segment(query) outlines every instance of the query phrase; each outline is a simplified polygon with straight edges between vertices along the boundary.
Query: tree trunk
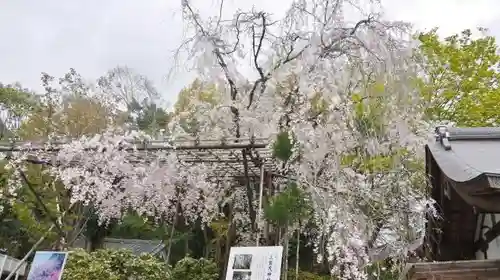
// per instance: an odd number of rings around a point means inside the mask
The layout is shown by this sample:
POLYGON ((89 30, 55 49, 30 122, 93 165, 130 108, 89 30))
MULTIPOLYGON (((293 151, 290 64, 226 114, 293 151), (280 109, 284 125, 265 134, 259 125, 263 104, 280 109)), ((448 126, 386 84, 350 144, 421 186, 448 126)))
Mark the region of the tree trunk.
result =
POLYGON ((228 262, 230 251, 232 240, 233 235, 233 231, 235 231, 235 227, 232 222, 233 218, 233 207, 231 203, 229 206, 229 213, 228 217, 229 225, 227 234, 226 238, 225 249, 223 257, 224 257, 223 262, 223 271, 220 275, 224 277, 222 278, 221 276, 221 279, 225 279, 226 275, 225 275, 227 270, 228 262))
POLYGON ((274 244, 279 245, 281 245, 281 229, 282 231, 281 227, 276 227, 275 242, 274 244))
POLYGON ((256 216, 257 216, 253 203, 254 200, 253 185, 250 181, 249 178, 247 154, 247 150, 242 150, 243 163, 244 169, 245 181, 244 179, 246 190, 247 199, 248 207, 248 211, 251 224, 252 233, 257 234, 256 216))
POLYGON ((203 229, 204 245, 205 243, 204 250, 204 258, 208 259, 210 256, 210 255, 212 244, 211 240, 209 238, 207 227, 208 226, 204 226, 203 229))
POLYGON ((288 226, 285 226, 284 231, 284 245, 283 264, 283 279, 286 280, 287 280, 288 264, 288 259, 289 241, 288 230, 288 226))
POLYGON ((223 240, 223 239, 219 237, 216 239, 215 250, 215 262, 219 265, 221 261, 220 261, 222 257, 223 240))
POLYGON ((299 269, 300 251, 300 224, 299 222, 299 227, 297 231, 297 241, 296 256, 295 273, 295 280, 298 280, 299 274, 299 269))
POLYGON ((168 247, 166 255, 166 263, 168 264, 170 260, 172 244, 173 237, 175 232, 175 228, 177 223, 178 218, 178 214, 180 205, 180 199, 178 199, 178 201, 176 203, 176 210, 174 215, 171 229, 168 242, 168 247))
POLYGON ((184 238, 184 257, 187 257, 189 254, 189 240, 188 238, 184 238))
MULTIPOLYGON (((57 222, 59 228, 64 229, 63 220, 61 205, 61 200, 58 195, 55 196, 56 210, 56 224, 57 222)), ((64 232, 65 236, 60 235, 57 241, 54 249, 58 251, 61 251, 67 248, 67 240, 69 232, 64 232)), ((55 184, 55 180, 51 180, 50 184, 53 192, 57 194, 57 189, 55 184)))
MULTIPOLYGON (((271 173, 267 173, 266 180, 266 186, 268 186, 268 188, 264 190, 264 203, 266 203, 262 206, 265 207, 269 204, 269 198, 273 196, 274 194, 272 178, 272 174, 271 173)), ((264 228, 264 238, 267 246, 268 246, 272 245, 272 241, 270 237, 270 232, 272 229, 268 220, 264 218, 264 223, 265 221, 264 228)))
MULTIPOLYGON (((186 218, 183 214, 183 212, 182 205, 179 206, 180 221, 179 221, 181 225, 183 225, 182 229, 181 229, 184 234, 189 233, 190 233, 190 228, 187 224, 186 222, 186 218)), ((189 240, 188 236, 190 235, 184 235, 184 256, 182 257, 187 257, 189 254, 189 240)))

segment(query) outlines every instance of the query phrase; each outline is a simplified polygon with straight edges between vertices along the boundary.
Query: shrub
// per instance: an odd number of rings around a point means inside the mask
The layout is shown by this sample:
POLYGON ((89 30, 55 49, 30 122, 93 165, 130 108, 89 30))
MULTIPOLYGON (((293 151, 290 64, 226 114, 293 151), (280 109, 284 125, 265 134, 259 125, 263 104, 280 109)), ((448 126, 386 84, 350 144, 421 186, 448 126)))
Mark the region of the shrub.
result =
POLYGON ((185 257, 177 263, 171 272, 171 280, 184 280, 188 279, 205 280, 219 280, 219 273, 217 265, 213 261, 201 258, 202 259, 196 259, 189 257, 185 257))
POLYGON ((70 253, 63 275, 63 280, 71 280, 75 279, 82 280, 121 280, 125 279, 142 280, 165 280, 168 276, 167 269, 165 263, 151 255, 145 254, 138 256, 133 255, 130 251, 122 249, 118 250, 99 250, 89 253, 81 249, 76 249, 70 253))
MULTIPOLYGON (((330 280, 331 278, 330 276, 318 275, 310 272, 304 271, 299 271, 298 280, 330 280)), ((295 280, 295 270, 291 270, 293 269, 289 270, 288 271, 287 276, 287 280, 295 280)))

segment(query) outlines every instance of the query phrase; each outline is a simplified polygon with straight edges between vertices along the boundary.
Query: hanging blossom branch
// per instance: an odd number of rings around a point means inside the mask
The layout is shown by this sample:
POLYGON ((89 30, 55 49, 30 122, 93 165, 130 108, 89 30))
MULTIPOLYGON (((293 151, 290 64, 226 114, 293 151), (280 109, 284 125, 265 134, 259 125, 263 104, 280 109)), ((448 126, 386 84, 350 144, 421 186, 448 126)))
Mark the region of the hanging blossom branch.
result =
MULTIPOLYGON (((387 257, 404 258, 407 252, 416 249, 422 240, 426 214, 433 209, 425 194, 425 174, 422 165, 423 146, 431 130, 424 119, 420 98, 411 81, 418 71, 411 59, 411 44, 406 39, 407 24, 385 21, 377 14, 366 15, 360 10, 361 19, 353 24, 344 19, 345 9, 359 10, 352 1, 336 0, 323 1, 301 0, 294 2, 283 19, 274 20, 264 11, 236 11, 232 20, 226 21, 217 17, 203 21, 190 2, 183 0, 183 7, 187 21, 193 32, 193 38, 182 47, 189 48, 200 72, 219 84, 219 89, 226 92, 222 105, 237 109, 239 135, 274 138, 281 133, 287 132, 293 147, 292 156, 283 162, 277 162, 283 169, 284 174, 293 176, 300 185, 310 191, 314 199, 316 221, 322 232, 322 241, 317 241, 318 248, 332 265, 332 273, 345 279, 367 279, 365 267, 378 259, 387 257), (236 69, 253 69, 256 79, 236 69), (248 57, 251 65, 243 63, 248 57)), ((228 129, 232 120, 218 107, 199 116, 201 134, 228 129)))
MULTIPOLYGON (((405 30, 407 26, 400 23, 391 23, 382 21, 374 13, 350 25, 344 21, 342 10, 349 6, 343 1, 295 1, 283 19, 273 20, 270 14, 259 10, 237 11, 231 20, 224 20, 221 16, 204 20, 188 0, 182 2, 185 17, 188 22, 188 27, 194 33, 180 47, 190 52, 189 56, 195 59, 197 69, 210 80, 220 81, 221 89, 227 85, 228 92, 220 107, 229 107, 232 114, 233 136, 239 137, 243 134, 256 133, 252 123, 252 116, 261 105, 254 104, 257 99, 266 98, 264 93, 274 77, 281 79, 293 69, 306 73, 311 72, 317 67, 320 60, 333 60, 337 58, 350 59, 358 58, 364 54, 369 53, 381 60, 386 59, 371 51, 373 47, 394 47, 400 43, 386 33, 399 33, 405 30), (249 58, 252 62, 253 73, 257 75, 257 79, 248 79, 241 69, 252 70, 241 62, 249 58), (386 44, 374 46, 384 38, 386 44), (361 36, 368 32, 373 37, 361 36), (208 70, 207 65, 218 68, 208 70), (247 45, 250 49, 246 50, 247 45)), ((227 114, 225 110, 219 110, 219 114, 227 114)), ((220 7, 218 14, 222 14, 220 7)))
POLYGON ((178 156, 173 146, 163 150, 148 151, 135 144, 149 139, 148 135, 133 133, 124 133, 109 132, 90 138, 84 137, 55 146, 47 144, 45 149, 32 149, 28 146, 23 151, 14 153, 10 158, 8 165, 13 172, 10 178, 10 184, 13 192, 23 184, 19 171, 24 169, 27 164, 44 164, 47 172, 64 184, 70 195, 71 203, 79 202, 86 206, 92 205, 103 222, 113 218, 119 218, 128 209, 134 209, 140 214, 151 216, 168 215, 175 207, 176 201, 180 201, 181 206, 185 211, 184 216, 191 222, 197 220, 200 212, 204 212, 207 220, 218 215, 217 199, 218 195, 216 191, 217 183, 210 179, 215 167, 202 164, 185 164, 178 156), (204 198, 204 204, 199 204, 199 198, 204 198))

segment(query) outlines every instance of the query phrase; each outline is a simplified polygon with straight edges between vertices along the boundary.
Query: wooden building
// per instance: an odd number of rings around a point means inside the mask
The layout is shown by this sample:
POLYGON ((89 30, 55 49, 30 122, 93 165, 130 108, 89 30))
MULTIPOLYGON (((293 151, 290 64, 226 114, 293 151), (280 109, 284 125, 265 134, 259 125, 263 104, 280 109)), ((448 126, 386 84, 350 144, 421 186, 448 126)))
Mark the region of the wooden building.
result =
POLYGON ((435 140, 426 145, 426 169, 429 180, 431 195, 436 202, 436 206, 442 218, 430 221, 427 226, 427 231, 423 250, 423 254, 429 262, 408 264, 404 279, 500 279, 500 128, 457 128, 437 127, 435 140))

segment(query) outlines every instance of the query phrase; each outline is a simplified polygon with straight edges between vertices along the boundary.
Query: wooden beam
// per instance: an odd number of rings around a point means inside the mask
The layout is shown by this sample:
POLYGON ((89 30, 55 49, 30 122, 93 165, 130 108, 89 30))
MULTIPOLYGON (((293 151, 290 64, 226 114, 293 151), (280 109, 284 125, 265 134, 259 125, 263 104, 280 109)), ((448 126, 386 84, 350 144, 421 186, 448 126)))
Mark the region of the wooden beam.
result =
POLYGON ((500 260, 473 260, 469 261, 458 261, 436 262, 418 263, 408 264, 399 279, 402 280, 436 279, 454 279, 452 278, 461 279, 500 279, 500 260))

